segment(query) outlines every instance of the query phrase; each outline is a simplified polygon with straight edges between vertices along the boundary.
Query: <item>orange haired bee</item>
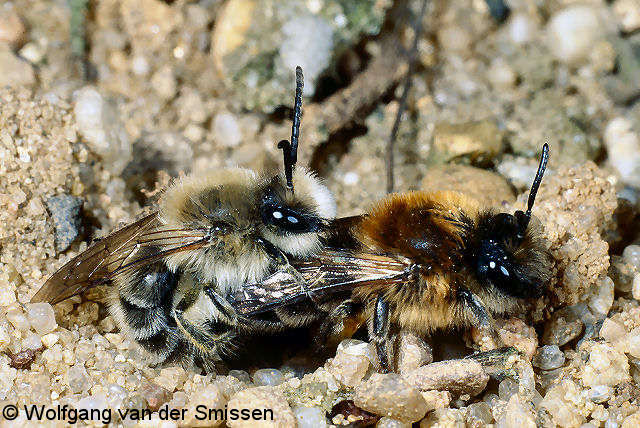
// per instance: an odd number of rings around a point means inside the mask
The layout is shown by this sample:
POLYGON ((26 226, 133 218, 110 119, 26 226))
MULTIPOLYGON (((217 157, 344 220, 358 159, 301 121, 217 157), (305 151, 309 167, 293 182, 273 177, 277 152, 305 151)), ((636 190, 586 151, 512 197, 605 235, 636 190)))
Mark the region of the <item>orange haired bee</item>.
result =
POLYGON ((547 164, 549 147, 545 143, 538 170, 531 188, 526 212, 500 213, 484 208, 477 201, 457 192, 415 192, 391 195, 378 202, 364 215, 333 220, 323 239, 325 249, 309 258, 293 261, 293 266, 307 280, 301 285, 292 277, 274 276, 260 283, 243 286, 237 290, 235 307, 238 312, 255 319, 276 319, 294 325, 322 320, 321 331, 329 335, 350 326, 352 334, 358 326, 366 322, 369 335, 376 345, 382 369, 389 370, 397 333, 403 329, 424 335, 436 329, 473 325, 489 327, 493 316, 515 311, 526 299, 542 296, 550 276, 549 257, 543 242, 539 223, 531 222, 531 211, 547 164))

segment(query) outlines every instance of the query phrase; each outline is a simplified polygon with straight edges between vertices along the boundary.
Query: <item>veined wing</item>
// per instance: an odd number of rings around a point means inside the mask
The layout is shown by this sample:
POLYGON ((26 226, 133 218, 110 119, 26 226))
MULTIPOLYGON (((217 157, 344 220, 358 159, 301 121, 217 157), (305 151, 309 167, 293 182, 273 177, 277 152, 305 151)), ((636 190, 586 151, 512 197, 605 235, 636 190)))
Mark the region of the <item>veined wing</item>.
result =
POLYGON ((234 306, 240 314, 247 316, 264 312, 308 298, 313 300, 317 298, 363 286, 383 286, 387 284, 399 284, 407 281, 411 276, 410 265, 391 257, 354 251, 335 249, 325 249, 308 260, 293 261, 292 266, 300 273, 299 277, 289 272, 278 271, 259 283, 245 285, 238 290, 234 297, 234 306))
POLYGON ((88 249, 71 260, 50 277, 33 297, 30 302, 47 302, 54 304, 81 293, 91 287, 107 283, 114 276, 157 261, 173 253, 197 249, 208 242, 208 231, 200 229, 178 228, 161 224, 158 218, 158 213, 153 213, 115 232, 91 245, 88 249))

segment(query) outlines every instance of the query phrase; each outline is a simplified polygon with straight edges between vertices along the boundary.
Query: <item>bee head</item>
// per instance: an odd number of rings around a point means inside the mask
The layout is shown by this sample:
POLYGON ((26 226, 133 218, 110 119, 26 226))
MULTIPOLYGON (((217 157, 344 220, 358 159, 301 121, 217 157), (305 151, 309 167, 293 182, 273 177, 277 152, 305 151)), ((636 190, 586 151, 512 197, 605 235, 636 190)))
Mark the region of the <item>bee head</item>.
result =
POLYGON ((331 193, 314 174, 296 165, 302 108, 303 74, 299 65, 296 69, 296 90, 291 139, 278 142, 278 147, 283 150, 284 172, 275 176, 266 184, 258 205, 264 226, 262 233, 264 238, 286 253, 296 256, 305 256, 320 246, 318 233, 327 225, 328 220, 335 216, 335 202, 331 193))
POLYGON ((479 247, 477 251, 477 270, 480 278, 489 282, 503 293, 519 298, 538 297, 544 292, 549 273, 546 251, 540 241, 537 224, 531 225, 531 213, 537 192, 545 170, 548 159, 548 146, 545 142, 538 170, 529 194, 527 212, 517 211, 512 215, 507 213, 491 214, 482 217, 479 224, 479 247))

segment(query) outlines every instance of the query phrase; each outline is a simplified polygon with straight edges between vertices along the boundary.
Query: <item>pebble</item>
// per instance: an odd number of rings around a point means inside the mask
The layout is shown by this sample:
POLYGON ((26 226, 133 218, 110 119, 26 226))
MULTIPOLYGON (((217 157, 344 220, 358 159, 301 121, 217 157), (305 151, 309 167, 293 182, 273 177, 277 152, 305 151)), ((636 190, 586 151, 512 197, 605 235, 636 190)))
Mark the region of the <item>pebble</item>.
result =
POLYGON ((353 339, 345 339, 338 344, 337 348, 336 353, 343 352, 350 355, 357 356, 363 356, 367 358, 371 363, 377 363, 377 355, 375 349, 373 345, 367 342, 359 340, 353 339))
POLYGON ((9 326, 0 324, 0 352, 1 352, 5 351, 8 347, 11 341, 11 337, 9 334, 8 327, 9 326))
POLYGON ((242 140, 242 135, 238 121, 234 115, 230 113, 219 113, 214 117, 212 129, 214 139, 219 144, 225 147, 235 147, 239 145, 242 140))
POLYGON ((347 386, 354 387, 359 384, 366 374, 371 364, 369 358, 364 355, 356 355, 348 353, 344 348, 337 351, 336 356, 331 360, 327 366, 327 370, 333 375, 342 383, 347 386))
POLYGON ((491 406, 484 401, 481 401, 467 406, 467 417, 469 421, 471 426, 481 426, 492 423, 494 419, 491 410, 491 406), (480 425, 473 422, 477 421, 480 425))
POLYGON ((66 383, 70 389, 74 393, 80 393, 88 391, 92 385, 91 379, 90 379, 86 369, 82 364, 76 364, 68 369, 66 376, 66 383))
POLYGON ((584 329, 584 324, 581 319, 574 315, 568 310, 561 310, 554 313, 550 321, 545 326, 543 337, 543 343, 550 345, 555 345, 562 346, 566 344, 580 336, 584 329))
POLYGON ((161 407, 170 400, 171 396, 170 392, 164 388, 152 382, 146 384, 140 389, 140 393, 142 397, 146 402, 149 409, 153 412, 157 411, 161 407))
POLYGON ((421 391, 422 396, 427 404, 427 412, 429 412, 436 409, 448 407, 452 400, 452 394, 448 391, 444 391, 431 390, 427 391, 421 391))
POLYGON ((632 286, 632 294, 633 298, 639 301, 640 301, 640 273, 638 273, 634 275, 632 286))
POLYGON ((489 375, 485 371, 479 362, 469 359, 461 359, 457 360, 450 360, 433 363, 420 367, 404 376, 408 383, 422 390, 446 390, 458 395, 467 394, 474 396, 478 394, 484 390, 489 379, 489 375))
POLYGON ((624 353, 618 351, 608 343, 603 343, 589 342, 582 345, 582 350, 589 353, 589 359, 582 367, 579 376, 585 386, 590 387, 598 385, 606 385, 613 386, 625 381, 630 381, 628 360, 624 353))
POLYGON ((503 134, 494 121, 486 120, 460 123, 440 122, 436 123, 433 133, 433 142, 431 150, 432 162, 440 163, 449 161, 453 159, 468 158, 473 162, 485 162, 491 160, 502 152, 504 147, 503 134))
POLYGON ((269 409, 273 411, 273 420, 264 421, 248 420, 228 420, 227 424, 230 428, 239 427, 280 426, 287 427, 296 425, 296 418, 285 397, 278 391, 271 387, 262 386, 260 387, 250 388, 236 393, 230 399, 227 406, 229 412, 235 409, 269 409))
POLYGON ((497 89, 507 89, 512 88, 515 84, 518 76, 510 65, 502 58, 496 58, 491 63, 487 71, 488 81, 497 89))
POLYGON ((411 428, 412 424, 407 422, 405 422, 390 418, 385 416, 378 420, 375 426, 377 428, 411 428))
POLYGON ((33 350, 33 351, 41 349, 43 345, 42 341, 39 335, 34 333, 30 333, 21 341, 21 346, 23 350, 33 350))
POLYGON ((78 90, 75 94, 74 112, 79 133, 87 144, 89 149, 103 158, 103 164, 115 176, 119 175, 132 158, 132 147, 126 130, 120 119, 115 105, 104 98, 95 88, 88 86, 78 90))
POLYGON ((407 373, 423 365, 433 362, 433 350, 422 339, 413 333, 404 331, 401 331, 399 338, 399 345, 397 356, 397 363, 398 371, 402 374, 407 373))
POLYGON ((297 65, 301 66, 304 71, 304 94, 310 96, 315 93, 317 77, 330 65, 332 53, 334 36, 332 27, 322 17, 309 15, 310 16, 299 16, 287 21, 281 28, 283 39, 279 48, 279 64, 283 70, 294 70, 297 65))
POLYGON ((633 131, 633 121, 623 117, 618 117, 611 120, 606 126, 604 133, 604 142, 607 149, 608 157, 608 161, 617 172, 624 183, 635 188, 640 188, 640 138, 637 132, 633 131))
POLYGON ((613 4, 612 9, 617 18, 621 29, 626 32, 632 32, 640 29, 640 6, 636 0, 616 0, 613 4))
POLYGON ((417 389, 413 387, 397 374, 381 374, 377 373, 372 375, 369 379, 356 387, 353 400, 356 406, 368 411, 382 416, 386 416, 406 422, 414 422, 420 420, 426 414, 427 408, 425 400, 417 389))
POLYGON ((552 53, 560 60, 566 63, 571 64, 576 63, 586 58, 594 45, 603 35, 603 27, 600 22, 597 13, 592 7, 585 5, 577 5, 568 7, 558 12, 552 16, 546 28, 548 40, 548 45, 552 53))
POLYGON ((7 5, 2 5, 0 8, 0 43, 6 43, 10 45, 13 50, 17 49, 24 43, 26 35, 26 28, 22 19, 16 11, 14 7, 10 7, 11 3, 7 5))
POLYGON ((326 428, 328 425, 326 420, 325 413, 324 409, 317 407, 305 407, 299 406, 292 409, 296 419, 298 428, 326 428))
POLYGON ((595 314, 599 314, 600 317, 605 317, 608 313, 613 303, 614 297, 614 281, 609 277, 607 276, 599 280, 592 290, 591 295, 588 301, 588 306, 595 314))
POLYGON ((18 369, 28 369, 31 365, 35 358, 36 352, 34 349, 25 349, 11 356, 11 361, 10 363, 11 367, 18 369))
POLYGON ((558 368, 563 366, 565 361, 565 357, 563 352, 562 352, 557 345, 547 345, 539 348, 534 356, 532 363, 534 366, 539 368, 543 370, 550 370, 558 368))
POLYGON ((466 165, 449 163, 442 165, 433 165, 426 171, 421 184, 421 190, 428 191, 454 191, 461 192, 483 203, 497 208, 502 207, 504 202, 515 202, 515 197, 512 189, 509 184, 502 176, 491 171, 466 165))
POLYGON ((531 41, 538 30, 538 26, 535 20, 527 14, 523 13, 514 13, 509 19, 506 25, 507 32, 512 42, 517 45, 525 44, 531 41))
POLYGON ((612 387, 605 385, 597 385, 587 390, 587 396, 592 402, 597 403, 603 403, 609 400, 613 392, 612 387))
MULTIPOLYGON (((209 384, 196 390, 190 395, 191 399, 183 408, 195 409, 199 406, 203 406, 208 409, 224 409, 227 404, 227 397, 216 384, 209 384)), ((207 426, 220 426, 224 421, 206 418, 196 419, 195 411, 188 412, 184 421, 180 421, 186 426, 198 426, 202 427, 207 426)), ((249 406, 245 406, 247 409, 249 406)))
POLYGON ((0 70, 3 70, 0 74, 0 87, 7 86, 15 87, 24 86, 33 86, 36 82, 36 77, 33 67, 28 62, 23 60, 18 57, 5 45, 0 45, 0 70))
POLYGON ((56 329, 57 325, 53 308, 49 303, 34 303, 26 305, 28 319, 31 326, 35 329, 38 334, 43 335, 47 334, 56 329))
POLYGON ((242 370, 230 370, 228 374, 234 377, 242 382, 247 384, 251 382, 251 376, 246 371, 242 370))
POLYGON ((69 248, 82 232, 82 218, 81 213, 84 201, 80 198, 69 195, 59 195, 47 199, 46 204, 53 220, 55 231, 55 244, 58 252, 62 252, 69 248))
POLYGON ((176 96, 178 83, 172 69, 169 65, 165 65, 153 74, 150 81, 152 87, 161 98, 165 100, 171 100, 176 96))
POLYGON ((253 375, 253 381, 256 385, 261 386, 275 386, 282 383, 286 380, 283 375, 279 370, 275 369, 260 369, 255 371, 253 375))
POLYGON ((513 394, 509 400, 502 414, 495 424, 496 428, 507 428, 511 427, 528 428, 536 428, 536 416, 530 407, 525 405, 520 398, 518 394, 513 394))
POLYGON ((6 313, 6 318, 17 330, 21 331, 25 331, 29 330, 30 326, 29 320, 22 310, 19 308, 14 307, 9 309, 6 313))
POLYGON ((636 245, 630 245, 624 248, 622 256, 625 261, 630 264, 637 269, 640 270, 640 246, 636 245))

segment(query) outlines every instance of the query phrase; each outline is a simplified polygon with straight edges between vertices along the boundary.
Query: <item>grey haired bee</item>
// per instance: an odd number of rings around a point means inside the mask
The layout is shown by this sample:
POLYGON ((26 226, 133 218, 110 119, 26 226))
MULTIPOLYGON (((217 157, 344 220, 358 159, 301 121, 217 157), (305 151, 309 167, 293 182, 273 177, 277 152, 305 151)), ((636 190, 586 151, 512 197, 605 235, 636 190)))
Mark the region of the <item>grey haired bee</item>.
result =
POLYGON ((240 168, 213 171, 203 176, 186 176, 170 186, 161 199, 160 209, 95 243, 56 272, 33 297, 32 302, 57 303, 97 285, 109 285, 109 309, 119 327, 152 355, 155 363, 196 358, 204 363, 219 360, 238 331, 269 327, 263 323, 256 327, 247 318, 239 317, 229 299, 244 284, 257 282, 279 270, 294 278, 300 277, 288 262, 289 257, 305 258, 321 248, 319 236, 335 213, 335 203, 332 195, 316 176, 302 168, 296 167, 302 99, 303 78, 301 67, 296 67, 296 91, 291 141, 283 140, 277 146, 283 150, 285 167, 284 174, 264 175, 240 168))

